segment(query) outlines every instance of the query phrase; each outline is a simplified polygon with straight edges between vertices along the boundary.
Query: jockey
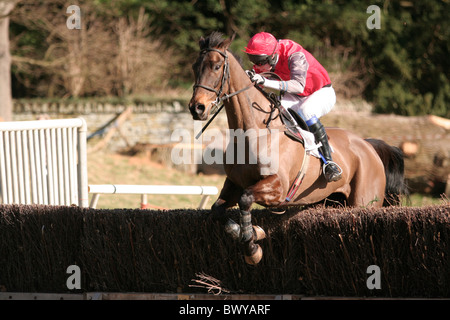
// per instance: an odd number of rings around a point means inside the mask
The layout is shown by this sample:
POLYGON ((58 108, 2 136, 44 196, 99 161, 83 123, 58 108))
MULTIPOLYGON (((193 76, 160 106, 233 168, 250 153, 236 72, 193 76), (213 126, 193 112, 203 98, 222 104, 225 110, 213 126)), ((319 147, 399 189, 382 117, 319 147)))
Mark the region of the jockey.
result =
POLYGON ((244 51, 248 54, 250 61, 254 64, 253 68, 254 72, 249 73, 251 81, 268 88, 284 92, 281 103, 284 108, 292 108, 304 119, 310 130, 314 135, 317 142, 321 142, 320 150, 324 164, 324 175, 328 182, 340 180, 342 169, 332 160, 330 147, 325 129, 319 119, 330 111, 336 102, 336 96, 327 72, 321 64, 307 51, 300 45, 291 40, 277 40, 271 33, 261 32, 252 37, 244 51), (281 81, 267 79, 260 74, 269 71, 276 73, 283 80, 281 81))

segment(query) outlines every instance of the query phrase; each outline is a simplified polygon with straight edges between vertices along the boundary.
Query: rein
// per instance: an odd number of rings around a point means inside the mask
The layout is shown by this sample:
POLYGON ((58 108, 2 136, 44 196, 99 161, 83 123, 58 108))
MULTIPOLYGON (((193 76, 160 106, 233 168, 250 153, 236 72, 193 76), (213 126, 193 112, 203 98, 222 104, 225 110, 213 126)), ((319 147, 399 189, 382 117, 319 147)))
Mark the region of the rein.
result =
POLYGON ((271 111, 267 112, 263 110, 258 110, 260 111, 269 114, 269 118, 266 123, 265 121, 266 127, 269 131, 270 133, 270 125, 271 121, 276 119, 276 118, 280 116, 280 110, 281 104, 280 100, 277 99, 274 93, 271 93, 267 92, 259 86, 255 85, 255 89, 256 87, 266 98, 270 103, 270 110, 271 111), (274 117, 272 116, 277 109, 279 114, 274 117))

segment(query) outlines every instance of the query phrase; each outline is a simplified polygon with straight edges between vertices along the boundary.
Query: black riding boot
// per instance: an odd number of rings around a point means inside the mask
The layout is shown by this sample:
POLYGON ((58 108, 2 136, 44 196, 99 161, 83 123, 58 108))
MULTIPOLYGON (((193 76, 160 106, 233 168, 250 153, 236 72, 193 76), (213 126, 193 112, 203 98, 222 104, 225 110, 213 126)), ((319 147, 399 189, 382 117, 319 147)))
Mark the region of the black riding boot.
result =
POLYGON ((332 161, 330 145, 329 144, 327 135, 324 127, 317 118, 317 122, 309 126, 310 131, 313 133, 316 140, 316 143, 321 142, 322 145, 319 150, 325 160, 323 170, 325 177, 328 182, 336 181, 341 179, 341 169, 336 163, 332 161))

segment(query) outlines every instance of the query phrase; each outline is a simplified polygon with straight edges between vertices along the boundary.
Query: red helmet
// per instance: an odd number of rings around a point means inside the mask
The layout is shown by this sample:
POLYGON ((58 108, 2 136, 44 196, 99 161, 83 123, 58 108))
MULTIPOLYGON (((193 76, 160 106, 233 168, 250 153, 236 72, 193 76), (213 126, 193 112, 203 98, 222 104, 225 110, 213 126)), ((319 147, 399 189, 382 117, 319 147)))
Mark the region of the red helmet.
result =
POLYGON ((253 55, 273 55, 276 50, 278 41, 276 39, 272 34, 265 32, 261 32, 254 35, 249 41, 247 46, 244 51, 248 54, 253 55))

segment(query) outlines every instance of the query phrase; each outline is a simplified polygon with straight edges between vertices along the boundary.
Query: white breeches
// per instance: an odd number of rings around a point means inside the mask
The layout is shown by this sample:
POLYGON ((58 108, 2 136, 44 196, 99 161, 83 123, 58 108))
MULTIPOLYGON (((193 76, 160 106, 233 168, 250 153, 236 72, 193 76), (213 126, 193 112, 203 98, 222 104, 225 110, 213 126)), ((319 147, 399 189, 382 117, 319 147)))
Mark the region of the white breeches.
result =
POLYGON ((305 97, 300 96, 296 94, 285 93, 282 98, 281 103, 283 107, 287 109, 291 108, 297 112, 306 122, 315 116, 318 119, 323 116, 330 112, 336 102, 336 97, 335 92, 332 86, 322 88, 310 95, 305 97))

